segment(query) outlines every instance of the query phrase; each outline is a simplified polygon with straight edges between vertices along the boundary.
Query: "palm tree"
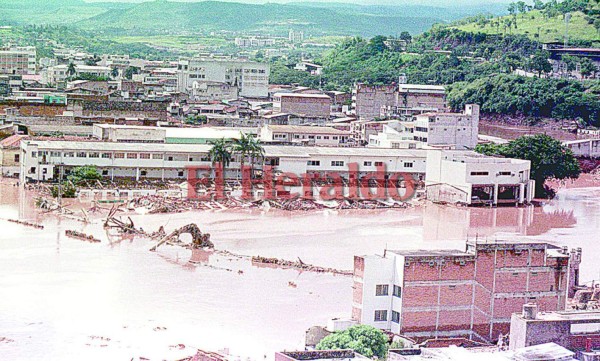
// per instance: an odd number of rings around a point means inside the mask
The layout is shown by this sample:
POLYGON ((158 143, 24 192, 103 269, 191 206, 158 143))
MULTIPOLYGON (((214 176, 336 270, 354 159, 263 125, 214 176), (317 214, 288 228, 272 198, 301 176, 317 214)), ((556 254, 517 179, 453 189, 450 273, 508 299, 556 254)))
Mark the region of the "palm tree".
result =
POLYGON ((213 146, 212 147, 209 152, 210 159, 213 164, 217 163, 221 164, 223 175, 226 167, 228 167, 232 159, 232 153, 230 149, 230 146, 226 140, 223 138, 219 140, 210 141, 209 143, 213 146))
POLYGON ((261 166, 263 162, 265 155, 264 149, 260 143, 260 142, 261 141, 254 137, 250 137, 248 142, 249 146, 249 150, 250 160, 252 166, 251 170, 251 174, 253 177, 254 173, 254 162, 255 158, 257 158, 261 160, 261 166))
POLYGON ((113 78, 117 78, 119 74, 119 69, 115 67, 111 69, 111 75, 113 78))

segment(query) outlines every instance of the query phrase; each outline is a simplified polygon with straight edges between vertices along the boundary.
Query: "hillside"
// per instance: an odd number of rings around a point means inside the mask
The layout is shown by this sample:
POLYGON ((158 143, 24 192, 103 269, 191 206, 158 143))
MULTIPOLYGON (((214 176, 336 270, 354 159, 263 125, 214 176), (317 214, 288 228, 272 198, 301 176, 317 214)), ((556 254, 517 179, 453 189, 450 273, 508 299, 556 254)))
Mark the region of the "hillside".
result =
POLYGON ((258 31, 275 34, 284 34, 291 28, 303 30, 312 35, 355 35, 372 36, 378 34, 397 34, 403 31, 418 33, 426 30, 433 24, 443 20, 431 17, 407 16, 396 14, 387 15, 361 14, 344 10, 303 6, 276 4, 266 4, 260 5, 210 1, 187 3, 160 0, 136 5, 128 9, 109 11, 77 23, 79 26, 87 28, 118 28, 127 30, 150 31, 174 33, 186 31, 258 31))
POLYGON ((568 28, 568 38, 570 43, 574 44, 591 45, 595 43, 600 43, 600 3, 596 0, 564 0, 560 2, 540 2, 532 7, 523 2, 509 4, 508 9, 509 15, 498 17, 488 17, 480 16, 457 22, 455 27, 466 32, 493 34, 522 34, 543 43, 554 42, 564 42, 567 26, 566 18, 569 17, 568 28))

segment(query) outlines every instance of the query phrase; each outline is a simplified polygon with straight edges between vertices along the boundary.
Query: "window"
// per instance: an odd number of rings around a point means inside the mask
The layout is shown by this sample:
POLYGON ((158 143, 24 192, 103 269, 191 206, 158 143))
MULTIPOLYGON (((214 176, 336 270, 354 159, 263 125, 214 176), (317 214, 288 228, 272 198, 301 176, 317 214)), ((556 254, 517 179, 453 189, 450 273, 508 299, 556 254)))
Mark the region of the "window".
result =
POLYGON ((372 162, 370 161, 364 161, 363 165, 366 166, 372 166, 372 162))
POLYGON ((383 166, 383 162, 375 162, 374 164, 376 167, 381 166, 383 166))
POLYGON ((404 162, 404 167, 407 168, 411 168, 413 167, 413 163, 411 162, 404 162))
POLYGON ((391 148, 394 149, 400 149, 400 144, 398 143, 392 143, 391 148))
POLYGON ((329 140, 331 138, 328 136, 323 136, 324 141, 325 140, 329 140))
POLYGON ((102 170, 102 175, 104 176, 108 176, 108 170, 102 170))
POLYGON ((138 154, 136 153, 127 153, 127 159, 136 159, 138 158, 138 154))
POLYGON ((334 140, 338 140, 338 136, 333 136, 332 139, 334 140))
POLYGON ((308 166, 320 166, 320 161, 316 160, 309 160, 307 163, 308 166))
POLYGON ((166 159, 169 161, 173 161, 173 156, 170 156, 166 159))
POLYGON ((374 321, 387 321, 387 310, 375 310, 375 314, 374 321))
POLYGON ((489 175, 489 172, 485 171, 486 172, 482 171, 478 171, 474 172, 471 172, 470 175, 473 176, 485 176, 489 175))
POLYGON ((77 152, 77 155, 75 155, 79 158, 86 158, 87 156, 88 155, 84 152, 77 152))
POLYGON ((31 154, 32 159, 33 158, 37 158, 37 152, 33 151, 31 154))
POLYGON ((416 144, 412 143, 409 143, 408 148, 409 149, 416 149, 416 144))
POLYGON ((36 167, 31 167, 29 171, 30 174, 34 174, 36 171, 36 167))
POLYGON ((16 163, 20 162, 20 156, 19 154, 15 154, 14 157, 14 162, 16 163))
POLYGON ((509 171, 502 171, 498 173, 498 175, 503 176, 510 176, 512 173, 509 171))
POLYGON ((142 170, 140 173, 141 176, 147 176, 147 171, 146 170, 142 170))
POLYGON ((152 154, 152 159, 163 159, 163 154, 152 154))
POLYGON ((115 153, 115 155, 114 155, 116 159, 122 159, 126 156, 125 155, 124 153, 115 153))
POLYGON ((388 285, 376 285, 376 296, 387 296, 389 287, 388 285))
POLYGON ((140 155, 140 159, 149 159, 151 158, 150 153, 141 153, 140 155))
POLYGON ((101 157, 105 159, 110 159, 112 157, 111 153, 102 153, 101 157))
POLYGON ((339 167, 344 166, 344 162, 342 161, 331 161, 331 166, 334 166, 339 167))
POLYGON ((97 152, 93 152, 89 153, 89 158, 99 158, 99 153, 97 152))
POLYGON ((393 296, 396 297, 401 298, 401 287, 396 285, 394 285, 393 290, 393 296))
POLYGON ((183 171, 179 171, 178 174, 179 177, 183 177, 184 176, 184 172, 183 171))
POLYGON ((50 156, 53 157, 60 157, 61 155, 61 153, 56 151, 52 151, 51 153, 50 151, 50 156))
POLYGON ((397 323, 399 323, 400 319, 400 313, 395 311, 392 311, 392 322, 397 323))

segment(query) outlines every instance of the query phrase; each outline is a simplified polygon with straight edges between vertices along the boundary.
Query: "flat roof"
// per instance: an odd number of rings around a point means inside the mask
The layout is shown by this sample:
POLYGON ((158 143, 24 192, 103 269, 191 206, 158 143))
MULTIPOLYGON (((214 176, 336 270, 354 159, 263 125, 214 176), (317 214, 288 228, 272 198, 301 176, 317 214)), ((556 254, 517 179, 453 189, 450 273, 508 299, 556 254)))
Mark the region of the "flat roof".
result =
POLYGON ((213 128, 215 127, 200 127, 198 128, 166 128, 166 138, 195 139, 193 138, 204 139, 219 139, 223 138, 230 139, 237 139, 241 138, 241 134, 245 134, 245 130, 241 129, 213 128))
POLYGON ((452 256, 458 257, 471 256, 475 256, 472 254, 464 251, 451 249, 447 250, 441 250, 388 250, 388 252, 407 257, 442 257, 447 256, 445 257, 452 256))
POLYGON ((334 128, 330 127, 312 126, 284 125, 268 125, 268 127, 272 132, 283 133, 289 133, 312 134, 324 134, 343 135, 347 135, 351 132, 341 130, 334 128))
POLYGON ((324 94, 314 93, 275 93, 274 96, 277 97, 288 97, 307 98, 329 99, 331 98, 328 95, 324 94))

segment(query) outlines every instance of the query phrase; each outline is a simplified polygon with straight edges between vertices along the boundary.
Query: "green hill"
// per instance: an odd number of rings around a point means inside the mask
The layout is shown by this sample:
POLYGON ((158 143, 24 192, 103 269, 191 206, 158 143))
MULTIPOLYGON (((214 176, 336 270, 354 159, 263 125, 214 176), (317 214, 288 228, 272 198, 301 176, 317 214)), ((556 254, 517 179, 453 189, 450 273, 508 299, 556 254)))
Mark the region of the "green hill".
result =
POLYGON ((378 34, 397 34, 403 31, 415 33, 425 31, 433 24, 442 20, 437 18, 421 16, 359 14, 345 10, 280 4, 247 4, 211 1, 199 2, 173 2, 160 0, 136 5, 128 9, 109 11, 77 23, 79 26, 87 28, 108 28, 129 30, 165 32, 171 33, 199 31, 258 31, 274 34, 284 34, 291 28, 305 31, 313 35, 355 35, 372 36, 378 34))
MULTIPOLYGON (((551 42, 563 42, 566 29, 566 23, 561 13, 553 17, 545 17, 541 11, 534 10, 523 14, 520 14, 515 17, 509 15, 484 21, 474 22, 457 27, 463 31, 474 32, 480 32, 488 34, 523 34, 544 43, 551 42), (516 17, 516 28, 514 25, 508 28, 507 21, 513 21, 516 17)), ((595 29, 594 25, 589 23, 588 18, 583 12, 575 12, 571 14, 568 29, 569 39, 575 41, 596 42, 600 41, 600 33, 595 29)))

